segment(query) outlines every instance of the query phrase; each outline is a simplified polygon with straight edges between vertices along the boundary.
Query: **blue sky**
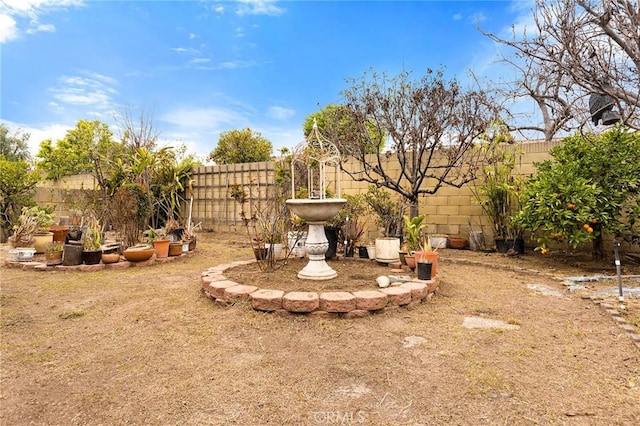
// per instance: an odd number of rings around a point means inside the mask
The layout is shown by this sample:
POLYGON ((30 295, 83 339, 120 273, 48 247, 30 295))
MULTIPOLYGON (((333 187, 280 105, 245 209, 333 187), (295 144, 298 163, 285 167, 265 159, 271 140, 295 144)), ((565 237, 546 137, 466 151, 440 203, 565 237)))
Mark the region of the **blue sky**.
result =
POLYGON ((447 75, 465 80, 467 68, 491 80, 499 77, 499 68, 493 65, 497 48, 476 27, 503 34, 530 18, 531 1, 187 1, 0 0, 1 98, 0 120, 13 131, 20 129, 30 133, 33 152, 44 138, 58 139, 80 119, 98 119, 114 126, 114 116, 129 108, 134 116, 143 110, 152 114, 163 145, 186 144, 188 150, 203 159, 216 145, 221 131, 250 127, 269 139, 275 148, 292 147, 301 141, 304 117, 330 103, 340 102, 340 92, 348 87, 347 79, 361 77, 368 69, 395 74, 404 69, 411 70, 418 79, 426 68, 446 67, 447 75))

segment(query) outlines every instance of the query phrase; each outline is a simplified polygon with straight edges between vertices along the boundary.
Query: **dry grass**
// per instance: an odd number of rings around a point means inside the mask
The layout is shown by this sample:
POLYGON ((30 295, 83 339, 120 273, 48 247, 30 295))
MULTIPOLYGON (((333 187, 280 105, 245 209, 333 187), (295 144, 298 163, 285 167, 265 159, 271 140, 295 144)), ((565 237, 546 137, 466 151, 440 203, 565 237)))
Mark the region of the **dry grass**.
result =
MULTIPOLYGON (((222 308, 201 295, 199 277, 204 269, 251 253, 239 236, 208 233, 200 238, 197 254, 188 259, 152 267, 93 273, 45 273, 2 268, 0 330, 1 370, 0 423, 9 425, 36 424, 270 425, 319 424, 416 425, 640 424, 640 351, 602 309, 574 294, 554 298, 526 289, 530 282, 562 290, 561 284, 548 276, 514 271, 509 268, 550 269, 557 275, 577 275, 586 265, 532 255, 516 259, 458 251, 443 251, 440 269, 443 281, 438 296, 429 303, 354 320, 272 315, 255 312, 242 303, 222 308), (518 330, 468 329, 461 327, 464 316, 495 318, 519 326, 518 330), (426 341, 410 348, 404 347, 405 337, 420 336, 426 341), (502 269, 468 265, 469 260, 503 265, 502 269)), ((629 317, 640 316, 640 305, 630 302, 629 317)))

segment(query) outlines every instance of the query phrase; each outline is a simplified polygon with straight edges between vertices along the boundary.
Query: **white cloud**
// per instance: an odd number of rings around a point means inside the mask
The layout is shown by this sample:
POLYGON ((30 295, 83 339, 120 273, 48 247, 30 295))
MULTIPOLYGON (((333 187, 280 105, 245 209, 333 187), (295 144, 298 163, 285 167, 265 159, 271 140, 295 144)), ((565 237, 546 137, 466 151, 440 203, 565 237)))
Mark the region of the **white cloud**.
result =
POLYGON ((239 5, 236 10, 236 14, 241 15, 263 15, 276 16, 284 13, 285 9, 282 8, 275 5, 275 1, 269 0, 238 0, 239 5))
POLYGON ((84 5, 81 0, 3 0, 0 4, 0 44, 17 38, 23 30, 27 34, 34 34, 38 32, 51 32, 55 31, 55 25, 48 23, 40 23, 41 16, 46 15, 49 11, 69 7, 76 7, 84 5), (26 27, 26 29, 21 29, 21 27, 26 27))
POLYGON ((189 39, 192 40, 196 38, 197 37, 199 37, 194 33, 190 33, 189 35, 189 39))
POLYGON ((267 116, 277 120, 287 120, 295 115, 295 111, 284 107, 276 106, 270 106, 267 111, 267 116))
POLYGON ((453 20, 461 20, 463 17, 461 13, 457 13, 453 15, 453 20))
POLYGON ((53 24, 36 24, 38 25, 34 25, 26 31, 26 33, 31 35, 40 32, 55 32, 56 28, 53 24))
POLYGON ((54 141, 64 138, 66 132, 76 126, 71 126, 60 123, 53 123, 43 124, 38 127, 22 125, 23 124, 7 121, 2 121, 2 124, 5 124, 11 133, 13 133, 19 130, 30 135, 28 142, 29 150, 33 157, 37 154, 41 142, 47 139, 50 139, 54 141))
POLYGON ((55 100, 65 104, 92 106, 100 110, 108 109, 113 107, 113 103, 112 96, 119 93, 113 86, 117 84, 117 80, 99 73, 89 72, 84 71, 83 75, 69 76, 64 76, 59 78, 60 86, 48 89, 55 100))

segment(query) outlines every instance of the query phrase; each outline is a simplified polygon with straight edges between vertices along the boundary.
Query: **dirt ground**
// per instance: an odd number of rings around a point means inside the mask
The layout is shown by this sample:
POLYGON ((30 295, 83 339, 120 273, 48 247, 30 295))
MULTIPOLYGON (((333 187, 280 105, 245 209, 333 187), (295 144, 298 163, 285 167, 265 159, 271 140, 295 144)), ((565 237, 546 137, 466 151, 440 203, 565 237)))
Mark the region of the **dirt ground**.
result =
MULTIPOLYGON (((355 319, 284 316, 255 312, 245 302, 223 307, 202 295, 199 276, 207 267, 253 256, 241 235, 200 234, 196 254, 186 259, 147 267, 89 273, 73 272, 40 272, 1 268, 0 315, 0 425, 231 425, 497 425, 640 425, 640 351, 606 311, 578 293, 568 293, 556 277, 616 273, 609 264, 595 264, 580 256, 558 253, 548 256, 529 254, 516 258, 458 250, 442 250, 438 267, 441 283, 437 296, 427 303, 355 319), (461 326, 466 317, 500 320, 517 327, 470 329, 461 326), (542 288, 557 291, 544 293, 533 289, 542 288)), ((640 302, 628 297, 627 322, 640 327, 640 302)), ((625 275, 640 274, 640 269, 623 263, 625 275)), ((588 292, 616 284, 589 284, 588 292)), ((269 282, 283 281, 276 271, 269 282)))

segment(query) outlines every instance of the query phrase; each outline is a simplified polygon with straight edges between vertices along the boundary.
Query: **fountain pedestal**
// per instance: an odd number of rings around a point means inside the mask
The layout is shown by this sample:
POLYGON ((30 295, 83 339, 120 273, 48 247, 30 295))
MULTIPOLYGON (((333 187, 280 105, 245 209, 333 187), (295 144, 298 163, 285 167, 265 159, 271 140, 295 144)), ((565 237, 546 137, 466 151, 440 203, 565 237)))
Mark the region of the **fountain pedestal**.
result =
POLYGON ((309 259, 308 263, 298 274, 298 278, 312 280, 328 280, 336 277, 337 273, 325 262, 325 254, 328 249, 329 244, 324 232, 324 225, 326 221, 334 217, 346 202, 346 199, 290 199, 286 201, 289 208, 297 215, 307 221, 309 228, 305 246, 309 259))

